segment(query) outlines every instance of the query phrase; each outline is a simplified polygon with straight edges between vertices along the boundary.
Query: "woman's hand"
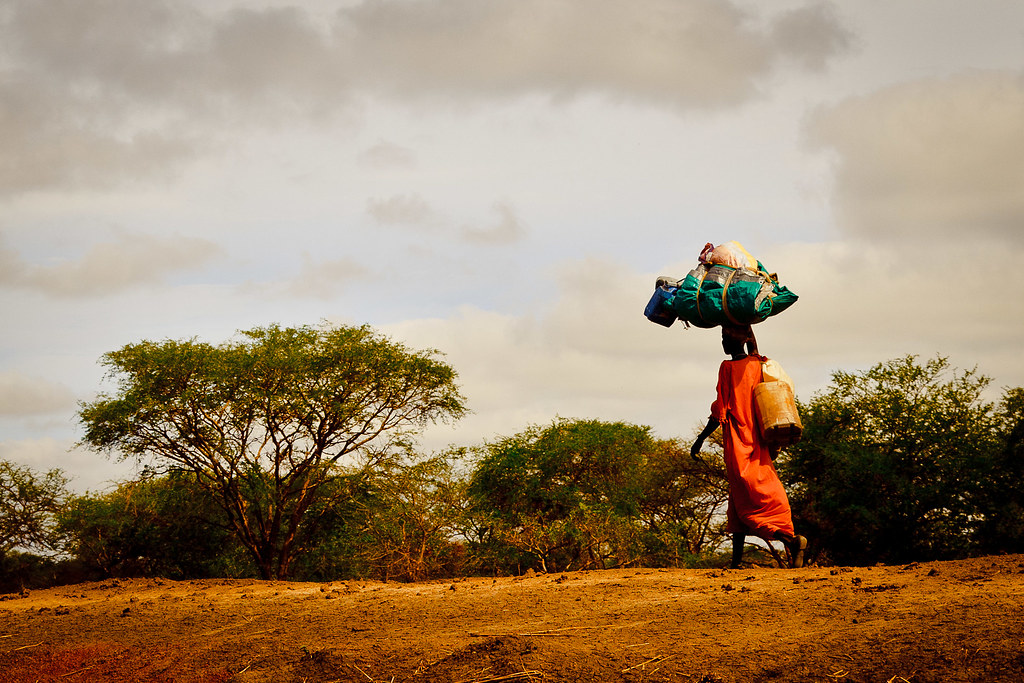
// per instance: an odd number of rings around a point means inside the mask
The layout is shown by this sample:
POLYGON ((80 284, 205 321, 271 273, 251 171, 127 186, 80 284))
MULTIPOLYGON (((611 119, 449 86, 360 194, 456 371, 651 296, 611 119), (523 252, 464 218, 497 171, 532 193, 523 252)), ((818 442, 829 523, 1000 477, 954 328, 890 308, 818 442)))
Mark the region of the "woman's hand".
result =
POLYGON ((703 438, 698 438, 693 444, 691 448, 690 453, 692 459, 698 461, 703 461, 699 454, 702 448, 704 440, 703 438))

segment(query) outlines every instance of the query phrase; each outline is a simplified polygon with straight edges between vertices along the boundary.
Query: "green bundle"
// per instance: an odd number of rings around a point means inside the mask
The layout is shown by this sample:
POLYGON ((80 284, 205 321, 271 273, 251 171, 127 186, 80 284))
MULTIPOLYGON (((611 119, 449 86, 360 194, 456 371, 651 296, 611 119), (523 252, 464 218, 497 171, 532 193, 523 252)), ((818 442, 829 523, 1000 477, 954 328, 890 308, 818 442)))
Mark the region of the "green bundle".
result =
POLYGON ((758 260, 756 270, 719 264, 701 263, 678 283, 678 288, 670 299, 664 302, 663 306, 675 314, 680 320, 698 327, 709 328, 724 324, 755 324, 781 312, 796 302, 798 296, 779 283, 775 275, 768 272, 758 260))

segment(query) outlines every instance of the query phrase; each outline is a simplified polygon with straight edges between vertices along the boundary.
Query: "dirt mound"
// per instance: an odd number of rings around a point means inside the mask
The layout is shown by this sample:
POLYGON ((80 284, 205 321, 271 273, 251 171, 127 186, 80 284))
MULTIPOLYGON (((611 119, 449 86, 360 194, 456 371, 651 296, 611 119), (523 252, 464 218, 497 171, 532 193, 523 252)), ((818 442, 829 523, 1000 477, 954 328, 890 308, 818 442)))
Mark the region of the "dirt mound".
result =
POLYGON ((0 670, 4 681, 172 681, 181 683, 346 682, 496 683, 503 681, 682 681, 725 683, 736 681, 885 681, 893 683, 940 681, 1024 681, 1024 556, 999 556, 955 562, 917 563, 901 567, 709 570, 620 570, 420 584, 356 581, 321 584, 230 580, 204 581, 118 580, 5 596, 0 601, 0 670))

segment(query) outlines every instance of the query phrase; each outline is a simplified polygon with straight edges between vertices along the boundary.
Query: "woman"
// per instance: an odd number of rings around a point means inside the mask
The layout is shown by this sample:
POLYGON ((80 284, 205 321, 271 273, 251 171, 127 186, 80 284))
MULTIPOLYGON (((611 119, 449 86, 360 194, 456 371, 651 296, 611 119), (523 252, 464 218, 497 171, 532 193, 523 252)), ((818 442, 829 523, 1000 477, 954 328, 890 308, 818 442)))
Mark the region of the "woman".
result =
POLYGON ((753 408, 753 389, 762 379, 761 363, 767 359, 757 353, 756 341, 750 326, 722 326, 722 343, 725 353, 732 357, 720 365, 716 399, 712 405, 710 420, 691 448, 691 456, 697 460, 705 439, 721 425, 723 429, 724 458, 729 486, 727 529, 732 534, 733 544, 731 568, 739 568, 746 535, 755 535, 769 542, 775 540, 782 541, 789 552, 791 567, 802 567, 807 538, 795 534, 788 499, 773 464, 774 452, 762 441, 753 408))

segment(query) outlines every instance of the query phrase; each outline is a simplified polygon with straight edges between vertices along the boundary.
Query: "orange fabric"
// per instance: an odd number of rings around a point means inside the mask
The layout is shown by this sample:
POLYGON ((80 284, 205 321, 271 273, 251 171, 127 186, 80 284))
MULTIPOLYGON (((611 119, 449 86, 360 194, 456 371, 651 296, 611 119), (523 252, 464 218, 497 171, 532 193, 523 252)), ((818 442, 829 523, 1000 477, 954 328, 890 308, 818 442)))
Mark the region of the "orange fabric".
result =
POLYGON ((771 458, 769 450, 761 441, 753 406, 753 389, 761 380, 761 356, 752 355, 739 360, 726 360, 720 366, 716 399, 712 406, 711 415, 722 424, 725 462, 730 492, 727 519, 729 532, 751 534, 770 541, 777 530, 789 535, 794 534, 790 505, 771 458))

